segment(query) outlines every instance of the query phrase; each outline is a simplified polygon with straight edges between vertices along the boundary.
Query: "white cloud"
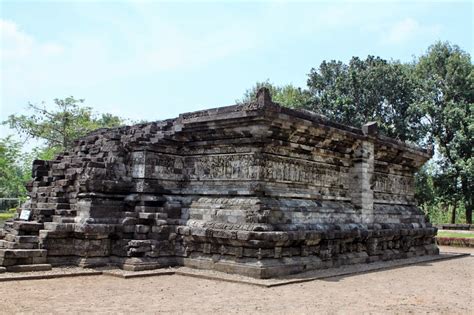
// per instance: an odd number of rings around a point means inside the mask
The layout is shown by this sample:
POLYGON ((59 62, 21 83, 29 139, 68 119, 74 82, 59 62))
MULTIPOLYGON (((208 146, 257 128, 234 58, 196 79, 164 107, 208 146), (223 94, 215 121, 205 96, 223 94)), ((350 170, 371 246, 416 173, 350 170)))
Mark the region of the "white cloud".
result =
POLYGON ((0 52, 1 52, 0 56, 3 58, 24 57, 30 53, 33 46, 33 41, 32 37, 21 31, 15 23, 7 20, 0 19, 0 37, 1 41, 0 52))
POLYGON ((5 99, 25 95, 26 89, 29 95, 42 95, 43 91, 55 90, 60 91, 80 91, 86 89, 93 89, 106 84, 111 80, 119 80, 151 74, 156 75, 169 71, 195 69, 250 49, 257 43, 257 33, 249 27, 238 27, 227 26, 221 29, 208 29, 197 35, 196 29, 187 29, 178 24, 161 19, 157 21, 148 17, 146 25, 143 29, 137 28, 125 31, 122 21, 117 21, 117 25, 111 21, 121 35, 120 40, 112 39, 104 33, 84 34, 70 36, 60 44, 54 37, 40 41, 31 33, 26 32, 16 22, 0 20, 0 33, 2 37, 0 45, 0 58, 2 65, 0 76, 0 100, 3 104, 4 115, 17 110, 14 104, 6 104, 5 99))
POLYGON ((434 36, 439 34, 440 28, 439 26, 426 26, 422 25, 417 21, 412 18, 406 18, 400 21, 399 21, 384 31, 382 35, 381 42, 385 44, 400 44, 409 41, 418 37, 427 36, 434 36))
POLYGON ((122 41, 112 42, 100 33, 81 37, 75 36, 61 44, 53 41, 40 42, 31 35, 21 29, 19 25, 12 21, 0 20, 0 58, 6 68, 2 76, 8 79, 10 85, 24 86, 23 82, 41 80, 43 84, 54 85, 89 85, 110 79, 132 75, 152 73, 204 66, 212 62, 235 55, 252 48, 256 44, 257 38, 256 32, 248 27, 228 27, 216 30, 208 30, 199 35, 193 29, 183 30, 179 25, 160 19, 155 20, 146 14, 144 18, 150 26, 142 33, 137 35, 137 30, 123 30, 121 21, 109 20, 121 31, 122 41), (49 74, 46 81, 44 76, 45 72, 49 74), (134 49, 127 50, 128 46, 134 49))
POLYGON ((57 43, 41 43, 35 40, 32 36, 21 30, 17 24, 11 21, 0 19, 0 58, 4 61, 18 60, 36 54, 40 54, 46 56, 54 56, 60 54, 64 51, 64 47, 57 43))

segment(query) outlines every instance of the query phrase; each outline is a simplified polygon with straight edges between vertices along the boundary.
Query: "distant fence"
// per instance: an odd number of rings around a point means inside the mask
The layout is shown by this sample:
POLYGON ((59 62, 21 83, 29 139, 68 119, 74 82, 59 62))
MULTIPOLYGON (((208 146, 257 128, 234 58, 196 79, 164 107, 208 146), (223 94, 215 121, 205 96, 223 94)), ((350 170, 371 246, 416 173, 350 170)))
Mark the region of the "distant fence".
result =
POLYGON ((8 209, 14 208, 19 206, 21 202, 20 198, 0 198, 0 212, 4 212, 10 210, 8 209))

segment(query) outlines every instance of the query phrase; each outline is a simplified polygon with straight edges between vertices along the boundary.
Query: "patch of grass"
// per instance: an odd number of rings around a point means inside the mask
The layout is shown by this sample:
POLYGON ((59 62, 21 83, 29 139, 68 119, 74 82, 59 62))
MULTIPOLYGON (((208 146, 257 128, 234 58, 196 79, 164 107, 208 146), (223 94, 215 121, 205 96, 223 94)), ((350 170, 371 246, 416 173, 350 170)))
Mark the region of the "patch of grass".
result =
MULTIPOLYGON (((435 204, 433 205, 426 205, 421 207, 425 213, 429 218, 430 222, 434 224, 442 224, 451 222, 452 208, 450 205, 447 209, 440 204, 435 204)), ((455 223, 466 223, 465 210, 463 205, 459 205, 456 209, 455 223)))
POLYGON ((474 233, 460 233, 449 231, 445 231, 439 230, 437 236, 440 237, 459 238, 474 238, 474 233))
POLYGON ((0 227, 2 227, 4 222, 9 219, 13 217, 14 216, 16 212, 13 210, 14 211, 0 212, 0 227))
POLYGON ((9 219, 13 217, 15 213, 9 212, 2 212, 4 213, 0 213, 0 220, 5 220, 9 219))

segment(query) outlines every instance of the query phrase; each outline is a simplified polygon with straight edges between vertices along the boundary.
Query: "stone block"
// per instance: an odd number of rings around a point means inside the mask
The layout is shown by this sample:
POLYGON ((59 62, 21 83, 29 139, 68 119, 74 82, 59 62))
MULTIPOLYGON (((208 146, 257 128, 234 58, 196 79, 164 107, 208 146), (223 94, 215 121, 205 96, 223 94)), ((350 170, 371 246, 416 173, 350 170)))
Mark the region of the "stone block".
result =
POLYGON ((20 258, 41 257, 46 257, 47 252, 46 250, 38 249, 0 249, 0 257, 9 258, 13 258, 15 259, 20 258))
POLYGON ((135 232, 138 233, 146 234, 147 233, 151 230, 151 227, 146 225, 135 225, 135 232))
POLYGON ((47 271, 52 269, 52 266, 49 264, 30 264, 28 265, 19 265, 9 266, 5 269, 10 272, 26 272, 43 271, 47 271))
POLYGON ((27 232, 36 232, 42 229, 44 225, 41 223, 36 222, 20 221, 14 221, 13 224, 13 229, 14 229, 27 232))

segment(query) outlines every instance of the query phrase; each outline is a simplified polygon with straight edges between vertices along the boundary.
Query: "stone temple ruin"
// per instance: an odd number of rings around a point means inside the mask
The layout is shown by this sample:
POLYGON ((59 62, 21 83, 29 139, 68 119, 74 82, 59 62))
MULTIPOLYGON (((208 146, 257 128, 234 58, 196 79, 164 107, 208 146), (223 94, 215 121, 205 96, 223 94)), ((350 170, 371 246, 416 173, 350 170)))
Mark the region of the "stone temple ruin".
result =
POLYGON ((375 124, 367 124, 360 129, 338 124, 310 112, 285 108, 273 103, 267 89, 261 89, 255 102, 183 114, 174 119, 111 129, 99 129, 76 141, 73 149, 60 155, 53 161, 36 160, 33 164, 33 179, 28 185, 30 199, 22 206, 22 210, 32 210, 29 220, 16 219, 8 222, 0 233, 0 265, 10 270, 21 270, 24 265, 77 265, 86 267, 112 264, 128 270, 141 270, 180 265, 228 272, 263 278, 343 265, 406 258, 418 255, 439 254, 434 238, 436 231, 417 207, 414 200, 414 173, 433 153, 379 135, 375 124))

